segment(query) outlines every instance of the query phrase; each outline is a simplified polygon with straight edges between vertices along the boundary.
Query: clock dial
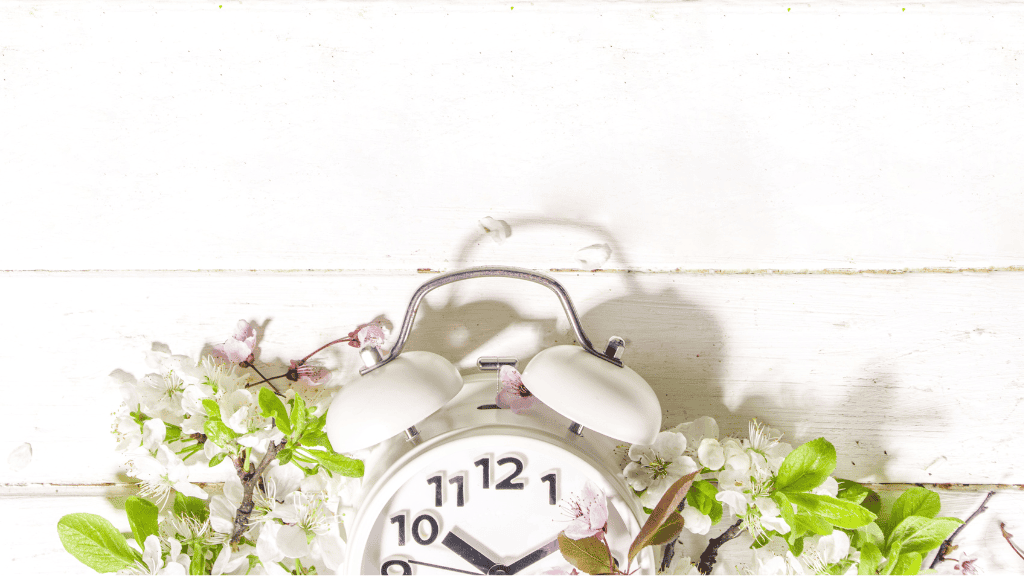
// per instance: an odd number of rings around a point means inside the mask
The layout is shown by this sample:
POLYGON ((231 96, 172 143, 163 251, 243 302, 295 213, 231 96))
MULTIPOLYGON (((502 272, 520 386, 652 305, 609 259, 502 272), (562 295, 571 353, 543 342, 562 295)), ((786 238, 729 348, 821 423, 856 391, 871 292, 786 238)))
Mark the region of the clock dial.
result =
MULTIPOLYGON (((614 554, 624 554, 638 529, 636 520, 613 483, 592 464, 579 455, 538 438, 486 434, 451 440, 402 464, 401 471, 371 500, 376 513, 368 529, 359 572, 384 574, 535 573, 559 567, 571 568, 558 551, 557 536, 572 518, 569 509, 572 497, 578 497, 587 481, 594 483, 609 497, 609 538, 614 554)), ((616 558, 624 566, 626 558, 616 558)))

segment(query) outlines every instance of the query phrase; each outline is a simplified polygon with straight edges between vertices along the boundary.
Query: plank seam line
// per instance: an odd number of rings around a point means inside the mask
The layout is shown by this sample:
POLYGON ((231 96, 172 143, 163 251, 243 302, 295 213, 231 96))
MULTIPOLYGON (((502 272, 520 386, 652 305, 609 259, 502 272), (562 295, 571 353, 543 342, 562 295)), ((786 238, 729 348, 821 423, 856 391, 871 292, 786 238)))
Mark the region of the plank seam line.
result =
MULTIPOLYGON (((770 268, 750 269, 677 268, 668 270, 553 268, 545 270, 551 273, 634 274, 657 275, 878 275, 991 273, 1006 272, 1024 272, 1024 265, 1016 266, 963 267, 871 268, 777 269, 770 268)), ((2 269, 0 273, 15 275, 22 274, 63 274, 106 273, 139 275, 146 274, 203 274, 226 273, 255 274, 385 274, 390 275, 415 274, 437 274, 453 271, 461 268, 445 269, 419 268, 414 270, 398 269, 332 269, 328 268, 260 269, 238 268, 184 269, 128 269, 97 268, 93 269, 2 269)))

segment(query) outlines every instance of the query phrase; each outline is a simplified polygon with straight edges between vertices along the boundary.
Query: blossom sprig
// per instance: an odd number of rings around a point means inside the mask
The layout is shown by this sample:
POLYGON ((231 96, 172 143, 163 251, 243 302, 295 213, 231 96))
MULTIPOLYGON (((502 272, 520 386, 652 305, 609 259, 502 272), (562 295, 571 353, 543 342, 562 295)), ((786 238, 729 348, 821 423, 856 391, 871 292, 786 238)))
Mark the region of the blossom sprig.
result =
POLYGON ((694 568, 710 574, 720 546, 746 532, 753 539, 755 573, 785 574, 858 572, 895 574, 918 573, 924 555, 941 543, 961 521, 954 518, 938 518, 939 495, 918 486, 903 493, 889 512, 883 511, 877 494, 856 482, 831 477, 836 465, 836 448, 822 437, 795 448, 783 441, 781 432, 753 419, 744 438, 719 438, 718 424, 706 416, 662 432, 652 445, 630 445, 622 474, 646 508, 666 483, 677 482, 685 469, 697 468, 698 475, 680 507, 684 527, 693 534, 705 534, 726 517, 736 518, 734 525, 719 537, 711 540, 696 564, 672 560, 675 543, 668 545, 662 567, 670 573, 686 573, 694 568))
POLYGON ((131 497, 125 507, 136 546, 132 545, 101 516, 71 513, 58 522, 58 532, 66 549, 84 563, 102 572, 115 571, 152 574, 264 573, 281 569, 295 574, 335 572, 346 556, 336 517, 330 512, 351 501, 364 470, 362 461, 334 452, 325 431, 328 397, 312 391, 330 378, 330 370, 308 362, 315 353, 336 342, 383 342, 386 331, 366 324, 299 360, 292 360, 287 372, 267 379, 258 367, 257 330, 247 322, 240 320, 233 335, 197 360, 161 349, 149 353, 148 361, 154 372, 138 380, 124 373, 117 373, 126 401, 115 417, 114 431, 119 441, 117 448, 127 456, 128 473, 140 480, 140 495, 131 497), (224 493, 210 496, 195 479, 198 465, 224 471, 224 493), (272 382, 282 379, 307 386, 278 387, 272 382))

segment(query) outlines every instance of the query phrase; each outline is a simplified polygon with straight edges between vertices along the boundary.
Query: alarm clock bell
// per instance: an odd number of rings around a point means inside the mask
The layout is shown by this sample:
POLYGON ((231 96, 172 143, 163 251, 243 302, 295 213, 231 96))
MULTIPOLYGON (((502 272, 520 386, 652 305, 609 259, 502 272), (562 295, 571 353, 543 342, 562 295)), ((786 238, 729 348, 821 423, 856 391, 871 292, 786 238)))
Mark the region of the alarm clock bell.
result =
POLYGON ((463 388, 463 380, 455 365, 438 355, 420 350, 401 354, 422 298, 435 288, 458 281, 480 277, 500 277, 526 280, 546 286, 558 296, 575 334, 578 346, 560 345, 537 353, 523 371, 523 380, 532 394, 549 407, 572 421, 570 431, 580 436, 586 427, 617 440, 637 444, 651 444, 661 427, 661 409, 656 395, 646 381, 620 361, 625 346, 621 338, 612 337, 603 353, 596 350, 584 333, 569 295, 557 281, 539 273, 511 268, 481 267, 441 275, 422 285, 412 297, 397 340, 386 357, 370 347, 363 351, 364 367, 355 381, 343 386, 333 399, 325 429, 335 451, 351 452, 370 447, 405 431, 411 440, 418 437, 417 424, 446 405, 463 388))

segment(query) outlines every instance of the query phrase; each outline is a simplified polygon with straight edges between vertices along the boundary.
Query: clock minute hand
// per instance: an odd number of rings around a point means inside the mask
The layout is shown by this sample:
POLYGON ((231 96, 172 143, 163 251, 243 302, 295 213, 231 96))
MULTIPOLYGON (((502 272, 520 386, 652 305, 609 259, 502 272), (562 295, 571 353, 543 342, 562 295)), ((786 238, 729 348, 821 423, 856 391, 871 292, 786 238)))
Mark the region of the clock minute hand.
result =
POLYGON ((558 540, 555 539, 540 548, 530 553, 508 566, 507 574, 516 574, 522 569, 527 567, 549 555, 559 550, 558 540))
POLYGON ((443 545, 478 569, 485 574, 497 564, 482 553, 467 542, 450 531, 442 541, 443 545))

